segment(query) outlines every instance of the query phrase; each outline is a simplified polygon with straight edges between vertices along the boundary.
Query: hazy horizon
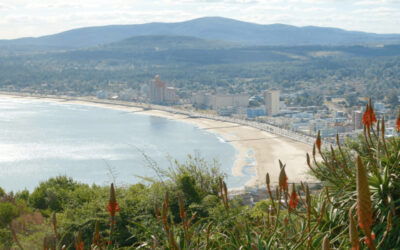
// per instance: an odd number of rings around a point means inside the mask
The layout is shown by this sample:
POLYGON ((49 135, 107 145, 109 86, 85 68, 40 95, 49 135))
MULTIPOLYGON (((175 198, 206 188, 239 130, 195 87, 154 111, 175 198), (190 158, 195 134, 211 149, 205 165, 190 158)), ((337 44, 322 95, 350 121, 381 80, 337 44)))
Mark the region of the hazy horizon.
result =
POLYGON ((0 39, 12 39, 26 37, 36 37, 53 34, 73 29, 85 27, 124 24, 139 24, 153 22, 179 22, 209 16, 217 16, 261 24, 273 24, 277 23, 298 26, 308 26, 331 27, 354 31, 359 31, 382 34, 400 33, 400 0, 368 0, 344 1, 330 0, 326 1, 308 0, 276 0, 272 1, 256 0, 182 0, 175 1, 167 0, 146 1, 142 0, 127 1, 123 0, 118 0, 111 3, 103 0, 99 1, 53 0, 41 0, 33 2, 21 0, 11 2, 0 0, 0 13, 3 17, 0 26, 1 30, 0 39))
POLYGON ((120 24, 117 23, 113 24, 101 25, 87 26, 77 27, 75 28, 64 30, 58 32, 46 34, 35 36, 27 36, 12 38, 6 38, 4 39, 0 38, 0 40, 11 40, 25 38, 37 38, 45 36, 49 36, 54 35, 72 30, 84 28, 99 27, 109 26, 130 25, 137 25, 149 23, 177 23, 190 21, 203 18, 211 17, 215 17, 226 18, 239 21, 252 23, 262 25, 288 25, 301 28, 304 27, 308 27, 331 28, 337 28, 342 30, 359 32, 363 32, 373 34, 388 34, 386 35, 395 34, 400 34, 400 32, 398 33, 385 33, 371 32, 359 30, 350 29, 346 29, 338 27, 328 26, 308 25, 300 26, 291 24, 279 23, 262 24, 260 23, 251 22, 244 20, 235 19, 227 17, 217 16, 202 16, 204 17, 200 17, 181 21, 173 22, 148 22, 142 23, 120 24))

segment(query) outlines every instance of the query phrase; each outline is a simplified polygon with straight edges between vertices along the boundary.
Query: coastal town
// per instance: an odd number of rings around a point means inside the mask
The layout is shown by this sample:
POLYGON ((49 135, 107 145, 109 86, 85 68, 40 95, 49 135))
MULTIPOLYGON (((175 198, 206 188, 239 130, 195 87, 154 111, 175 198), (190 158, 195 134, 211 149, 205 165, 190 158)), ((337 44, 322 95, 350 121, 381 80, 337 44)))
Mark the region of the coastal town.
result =
MULTIPOLYGON (((289 102, 304 92, 299 93, 276 89, 266 89, 258 95, 251 95, 247 93, 229 93, 222 88, 215 91, 208 91, 202 90, 195 92, 188 98, 179 98, 180 90, 161 80, 159 74, 147 84, 142 86, 140 90, 126 93, 122 92, 118 94, 99 91, 97 95, 98 99, 109 99, 131 101, 164 107, 169 110, 177 110, 188 114, 195 112, 209 118, 216 117, 229 121, 241 122, 250 125, 269 128, 269 132, 278 133, 296 140, 296 136, 301 137, 300 141, 310 143, 309 137, 314 138, 319 131, 323 139, 334 144, 337 133, 341 139, 348 137, 355 137, 363 132, 362 115, 365 110, 365 106, 369 99, 368 97, 358 97, 354 100, 347 100, 340 95, 321 95, 322 101, 321 105, 294 105, 289 102)), ((396 96, 394 100, 385 99, 373 102, 373 106, 378 118, 386 117, 386 129, 385 136, 390 137, 396 135, 395 120, 397 116, 397 105, 400 101, 400 96, 396 96)))

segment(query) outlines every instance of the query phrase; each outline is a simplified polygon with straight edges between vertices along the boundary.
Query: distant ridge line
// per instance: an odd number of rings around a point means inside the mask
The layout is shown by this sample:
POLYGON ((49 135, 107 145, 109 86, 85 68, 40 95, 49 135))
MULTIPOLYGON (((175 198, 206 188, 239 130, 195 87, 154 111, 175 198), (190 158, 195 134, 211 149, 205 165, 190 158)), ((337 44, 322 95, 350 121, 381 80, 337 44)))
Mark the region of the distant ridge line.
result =
POLYGON ((208 40, 214 40, 240 44, 244 46, 262 45, 273 46, 327 45, 359 45, 382 44, 395 44, 400 43, 400 34, 385 34, 369 33, 357 31, 349 31, 337 28, 310 26, 299 27, 283 24, 258 24, 220 17, 203 17, 195 19, 181 22, 169 23, 156 22, 141 24, 86 27, 64 31, 60 33, 33 38, 29 37, 9 40, 0 40, 0 49, 19 50, 64 50, 88 48, 96 46, 118 42, 131 37, 156 35, 193 37, 208 40))

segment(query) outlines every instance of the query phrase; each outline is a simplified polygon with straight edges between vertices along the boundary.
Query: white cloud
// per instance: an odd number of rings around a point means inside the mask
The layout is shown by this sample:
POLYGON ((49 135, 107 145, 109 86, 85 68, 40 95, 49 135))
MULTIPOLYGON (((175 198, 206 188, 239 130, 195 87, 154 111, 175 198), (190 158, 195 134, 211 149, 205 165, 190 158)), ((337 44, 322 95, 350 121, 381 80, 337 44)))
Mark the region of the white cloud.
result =
POLYGON ((355 2, 354 5, 378 5, 382 4, 382 1, 357 1, 359 2, 355 2))
POLYGON ((0 11, 13 10, 15 9, 12 5, 4 3, 1 3, 0 1, 0 11))
POLYGON ((384 7, 380 7, 378 8, 364 9, 360 9, 353 11, 353 13, 358 14, 368 14, 366 15, 374 14, 378 14, 378 13, 382 14, 395 13, 399 13, 399 10, 395 8, 384 7))
POLYGON ((34 2, 27 4, 25 7, 28 9, 75 9, 94 8, 98 5, 88 3, 78 2, 50 2, 46 3, 42 2, 34 2))
POLYGON ((400 4, 400 0, 364 0, 360 1, 357 1, 353 4, 358 5, 378 5, 395 4, 400 4))
POLYGON ((207 3, 228 4, 254 4, 259 3, 259 0, 161 0, 161 2, 172 4, 192 3, 207 3))

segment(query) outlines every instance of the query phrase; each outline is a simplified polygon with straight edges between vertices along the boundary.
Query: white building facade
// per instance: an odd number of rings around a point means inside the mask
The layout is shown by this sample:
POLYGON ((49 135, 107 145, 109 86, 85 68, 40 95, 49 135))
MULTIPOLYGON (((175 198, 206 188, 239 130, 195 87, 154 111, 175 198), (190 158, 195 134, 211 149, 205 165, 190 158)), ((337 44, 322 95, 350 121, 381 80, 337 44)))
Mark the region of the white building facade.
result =
POLYGON ((264 93, 264 97, 266 110, 266 115, 274 115, 279 113, 280 109, 280 91, 278 90, 269 90, 264 93))

